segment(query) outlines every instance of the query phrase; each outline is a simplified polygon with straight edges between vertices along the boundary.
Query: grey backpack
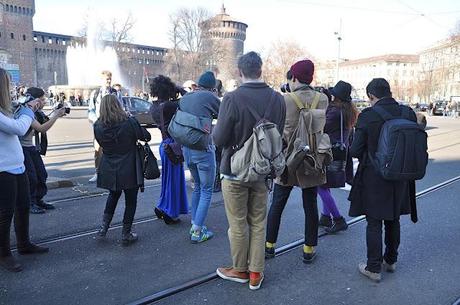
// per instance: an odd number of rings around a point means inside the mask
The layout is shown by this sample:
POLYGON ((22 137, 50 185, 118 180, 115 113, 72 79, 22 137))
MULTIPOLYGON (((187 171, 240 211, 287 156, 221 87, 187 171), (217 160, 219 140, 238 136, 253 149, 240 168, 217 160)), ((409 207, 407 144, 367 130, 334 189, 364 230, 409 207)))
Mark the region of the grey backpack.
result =
MULTIPOLYGON (((281 175, 285 167, 285 158, 283 152, 282 137, 276 124, 266 119, 272 108, 270 103, 262 117, 249 105, 247 105, 249 112, 256 118, 257 122, 254 127, 252 135, 245 141, 243 146, 236 151, 231 158, 231 171, 240 181, 249 182, 265 181, 270 189, 271 184, 271 180, 281 175)), ((271 99, 275 96, 275 91, 271 99)))

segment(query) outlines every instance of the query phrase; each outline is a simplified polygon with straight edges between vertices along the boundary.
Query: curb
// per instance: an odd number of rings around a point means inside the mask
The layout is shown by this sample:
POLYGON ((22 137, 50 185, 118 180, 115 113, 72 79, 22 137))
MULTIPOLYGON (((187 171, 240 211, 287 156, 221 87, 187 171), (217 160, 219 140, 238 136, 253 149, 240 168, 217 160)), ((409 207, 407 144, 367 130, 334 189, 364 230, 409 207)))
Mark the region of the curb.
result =
POLYGON ((46 184, 48 189, 52 189, 65 188, 72 187, 76 185, 70 180, 56 180, 54 181, 48 181, 46 184))

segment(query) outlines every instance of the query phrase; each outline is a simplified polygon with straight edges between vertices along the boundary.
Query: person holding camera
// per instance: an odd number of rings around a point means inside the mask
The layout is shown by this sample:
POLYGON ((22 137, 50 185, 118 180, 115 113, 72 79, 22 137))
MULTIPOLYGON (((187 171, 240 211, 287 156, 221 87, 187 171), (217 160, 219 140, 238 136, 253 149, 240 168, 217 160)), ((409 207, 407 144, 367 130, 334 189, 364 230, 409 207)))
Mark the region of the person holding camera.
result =
POLYGON ((41 214, 48 210, 54 209, 54 206, 43 201, 44 196, 48 193, 46 184, 47 174, 41 155, 46 152, 46 145, 41 145, 40 140, 44 141, 46 138, 46 133, 55 123, 57 119, 65 115, 68 108, 63 107, 54 110, 52 114, 49 118, 41 111, 46 103, 45 93, 43 89, 34 87, 29 87, 26 92, 26 98, 22 104, 26 104, 32 101, 36 101, 38 105, 35 116, 30 128, 25 135, 20 137, 20 142, 24 153, 26 172, 29 178, 30 192, 30 214, 41 214))
POLYGON ((27 254, 35 254, 48 252, 48 248, 38 246, 30 242, 29 235, 29 216, 30 200, 29 183, 27 175, 25 171, 24 158, 18 136, 25 135, 34 119, 34 110, 38 110, 39 102, 35 99, 24 105, 19 105, 13 115, 10 91, 10 79, 8 74, 5 70, 0 68, 0 144, 0 187, 0 266, 9 271, 18 272, 22 270, 21 266, 12 255, 10 245, 10 237, 11 223, 14 215, 18 253, 22 255, 27 254))
POLYGON ((326 123, 324 128, 324 132, 329 135, 332 144, 333 160, 332 164, 328 166, 326 174, 327 178, 327 183, 318 187, 318 193, 323 203, 323 210, 319 222, 320 225, 326 227, 326 232, 331 233, 336 233, 348 228, 345 218, 340 214, 335 201, 331 193, 330 188, 339 188, 345 186, 345 182, 351 180, 353 172, 352 160, 348 153, 348 148, 350 144, 349 138, 358 116, 358 111, 356 107, 352 102, 351 94, 352 88, 351 84, 340 80, 330 91, 322 90, 328 97, 333 96, 329 105, 326 111, 326 123))

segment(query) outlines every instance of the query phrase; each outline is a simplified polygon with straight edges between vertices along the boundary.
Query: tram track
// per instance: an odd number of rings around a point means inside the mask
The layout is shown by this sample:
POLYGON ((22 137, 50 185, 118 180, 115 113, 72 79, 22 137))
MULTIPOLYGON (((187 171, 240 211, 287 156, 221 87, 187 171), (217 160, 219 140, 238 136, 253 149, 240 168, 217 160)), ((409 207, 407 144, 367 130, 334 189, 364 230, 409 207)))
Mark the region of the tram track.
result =
MULTIPOLYGON (((130 303, 127 305, 140 305, 151 304, 172 296, 184 291, 194 288, 206 283, 210 282, 219 278, 215 272, 213 272, 200 276, 179 285, 167 288, 141 298, 130 303)), ((460 181, 460 175, 452 178, 428 188, 417 193, 416 198, 418 199, 449 186, 454 183, 460 181)), ((297 249, 304 244, 304 239, 300 239, 277 248, 275 251, 275 258, 297 249)), ((347 223, 350 226, 355 226, 365 221, 365 216, 361 216, 350 219, 347 223)), ((328 235, 325 231, 321 231, 317 237, 322 238, 328 235)), ((460 305, 460 300, 453 304, 460 305)))

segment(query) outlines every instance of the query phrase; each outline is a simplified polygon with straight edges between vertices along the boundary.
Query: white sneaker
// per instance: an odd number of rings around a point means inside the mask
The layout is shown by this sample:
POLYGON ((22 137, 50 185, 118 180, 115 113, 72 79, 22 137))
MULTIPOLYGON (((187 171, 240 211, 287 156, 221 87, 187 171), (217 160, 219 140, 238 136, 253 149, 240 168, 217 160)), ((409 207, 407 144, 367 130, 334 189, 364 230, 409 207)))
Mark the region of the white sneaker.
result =
POLYGON ((93 183, 97 181, 97 172, 96 175, 95 173, 93 177, 89 179, 89 182, 93 183))

